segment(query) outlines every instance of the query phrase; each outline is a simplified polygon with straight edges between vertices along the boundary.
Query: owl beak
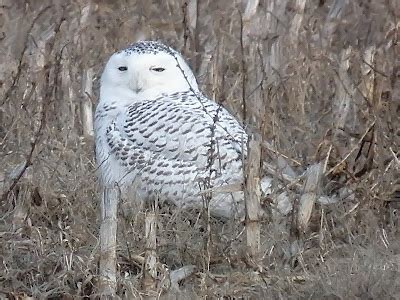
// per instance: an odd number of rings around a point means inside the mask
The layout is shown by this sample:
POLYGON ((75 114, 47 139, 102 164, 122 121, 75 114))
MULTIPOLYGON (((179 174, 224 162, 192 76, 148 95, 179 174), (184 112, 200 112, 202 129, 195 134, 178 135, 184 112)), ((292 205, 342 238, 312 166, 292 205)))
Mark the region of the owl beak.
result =
POLYGON ((141 92, 143 88, 142 89, 142 84, 137 73, 135 72, 134 72, 133 76, 130 82, 130 87, 135 93, 139 93, 141 92))

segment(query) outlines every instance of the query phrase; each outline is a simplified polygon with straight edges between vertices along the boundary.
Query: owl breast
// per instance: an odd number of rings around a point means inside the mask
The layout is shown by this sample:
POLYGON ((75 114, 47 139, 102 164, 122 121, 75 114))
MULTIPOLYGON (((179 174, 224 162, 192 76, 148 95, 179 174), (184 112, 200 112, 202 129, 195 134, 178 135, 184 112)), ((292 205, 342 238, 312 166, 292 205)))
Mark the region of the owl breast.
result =
MULTIPOLYGON (((96 154, 102 181, 107 185, 119 184, 122 188, 135 184, 144 198, 170 201, 181 207, 200 207, 204 202, 205 194, 203 190, 213 190, 234 183, 241 183, 243 179, 242 160, 245 155, 247 136, 240 125, 225 109, 201 95, 189 91, 160 96, 152 100, 141 99, 121 109, 100 106, 96 115, 96 154)), ((220 193, 214 192, 210 203, 215 213, 229 217, 243 199, 242 192, 220 193), (226 207, 230 207, 228 214, 226 207)))

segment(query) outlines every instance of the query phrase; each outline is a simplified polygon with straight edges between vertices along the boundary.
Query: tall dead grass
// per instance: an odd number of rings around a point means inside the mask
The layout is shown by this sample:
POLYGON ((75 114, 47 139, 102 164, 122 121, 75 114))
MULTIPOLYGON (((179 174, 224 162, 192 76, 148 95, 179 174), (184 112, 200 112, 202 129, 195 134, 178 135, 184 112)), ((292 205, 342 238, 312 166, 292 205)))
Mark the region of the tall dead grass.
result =
MULTIPOLYGON (((294 216, 269 215, 261 225, 262 268, 255 268, 246 252, 242 224, 212 219, 208 222, 196 212, 178 210, 165 204, 159 213, 157 251, 160 262, 173 269, 186 265, 196 265, 197 273, 181 283, 179 295, 183 297, 348 298, 398 298, 400 287, 399 271, 400 255, 398 206, 400 122, 399 0, 377 1, 305 1, 249 1, 245 3, 229 1, 182 1, 172 0, 155 3, 147 1, 5 1, 1 5, 0 123, 1 199, 0 208, 0 294, 2 298, 17 299, 41 298, 62 299, 95 296, 98 271, 99 194, 96 183, 93 144, 87 113, 97 100, 99 75, 108 55, 139 38, 161 39, 184 53, 193 67, 205 92, 239 118, 259 128, 264 140, 271 142, 278 151, 289 158, 298 171, 320 161, 325 164, 323 194, 332 195, 347 186, 349 193, 339 195, 339 202, 329 205, 315 204, 306 232, 298 232, 294 216)), ((145 252, 143 215, 126 203, 122 203, 119 213, 118 250, 118 292, 121 297, 130 298, 143 295, 140 284, 142 269, 132 257, 145 252)), ((296 210, 299 199, 294 196, 290 199, 296 210)), ((272 156, 265 150, 265 158, 272 156)))

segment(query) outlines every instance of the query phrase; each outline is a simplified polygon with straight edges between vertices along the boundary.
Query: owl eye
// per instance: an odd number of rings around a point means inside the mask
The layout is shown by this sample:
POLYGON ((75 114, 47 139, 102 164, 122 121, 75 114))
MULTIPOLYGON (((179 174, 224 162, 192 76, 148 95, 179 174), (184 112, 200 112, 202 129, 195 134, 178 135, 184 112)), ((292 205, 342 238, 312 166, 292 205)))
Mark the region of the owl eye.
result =
POLYGON ((154 67, 156 68, 151 68, 151 70, 158 72, 162 72, 166 69, 165 68, 159 67, 154 67))
POLYGON ((126 71, 129 69, 125 66, 122 66, 117 68, 119 69, 117 70, 122 71, 126 71))

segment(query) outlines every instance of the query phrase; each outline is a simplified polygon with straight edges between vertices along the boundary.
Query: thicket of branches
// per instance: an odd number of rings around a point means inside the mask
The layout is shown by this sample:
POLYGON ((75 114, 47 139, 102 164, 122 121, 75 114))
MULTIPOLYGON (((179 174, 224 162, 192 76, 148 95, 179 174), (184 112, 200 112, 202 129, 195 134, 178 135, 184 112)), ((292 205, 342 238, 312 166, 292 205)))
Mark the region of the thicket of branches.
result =
MULTIPOLYGON (((243 242, 242 224, 198 217, 197 212, 179 211, 167 204, 161 208, 158 229, 157 254, 161 262, 173 269, 186 265, 196 265, 197 272, 180 284, 182 296, 240 296, 310 298, 329 296, 337 298, 400 298, 400 249, 398 225, 400 117, 400 4, 398 0, 357 1, 339 0, 314 1, 298 0, 200 1, 90 1, 6 1, 0 8, 0 182, 0 297, 29 299, 28 297, 62 299, 95 295, 98 270, 99 191, 96 183, 91 112, 97 103, 99 76, 109 54, 142 38, 162 40, 182 52, 193 68, 205 93, 255 130, 280 153, 286 156, 295 169, 302 170, 317 162, 323 162, 325 178, 321 193, 330 194, 346 186, 348 193, 333 204, 315 204, 305 233, 293 230, 293 214, 280 217, 273 213, 263 221, 261 239, 263 254, 260 268, 255 268, 246 253, 243 242)), ((129 203, 123 203, 119 209, 118 254, 118 294, 127 298, 141 296, 141 266, 131 258, 145 251, 143 236, 143 216, 129 203)), ((298 198, 290 200, 296 210, 298 198)), ((265 159, 271 159, 271 153, 265 152, 265 159)), ((270 199, 263 199, 267 208, 270 199)))

